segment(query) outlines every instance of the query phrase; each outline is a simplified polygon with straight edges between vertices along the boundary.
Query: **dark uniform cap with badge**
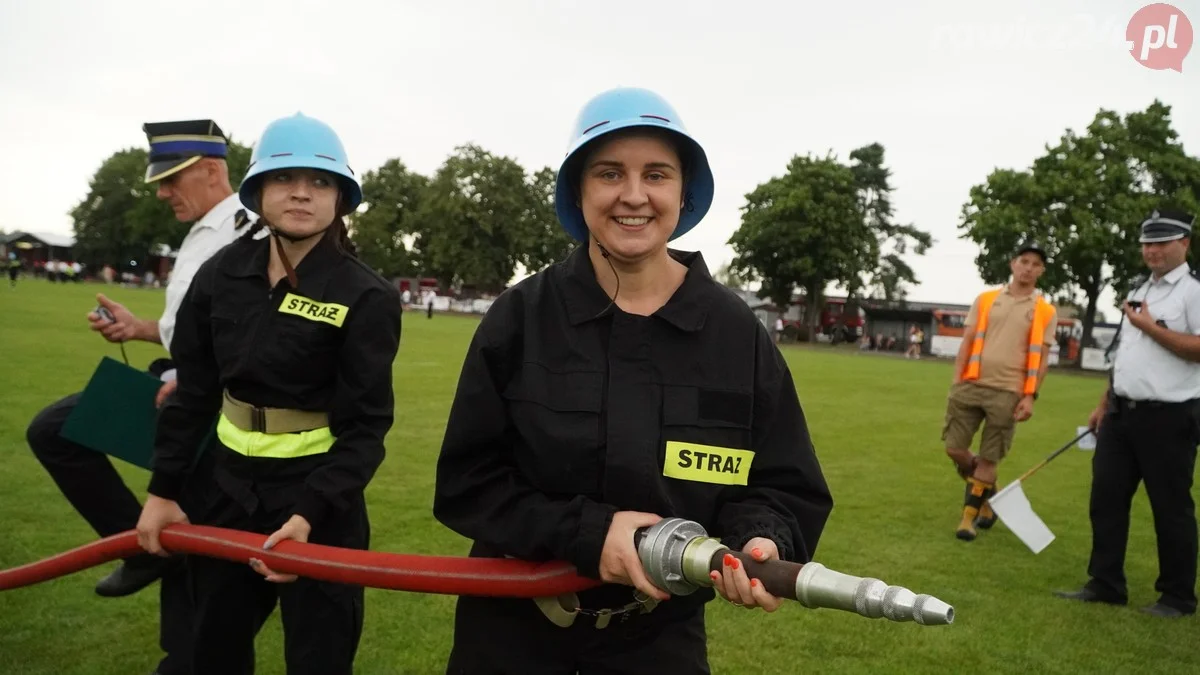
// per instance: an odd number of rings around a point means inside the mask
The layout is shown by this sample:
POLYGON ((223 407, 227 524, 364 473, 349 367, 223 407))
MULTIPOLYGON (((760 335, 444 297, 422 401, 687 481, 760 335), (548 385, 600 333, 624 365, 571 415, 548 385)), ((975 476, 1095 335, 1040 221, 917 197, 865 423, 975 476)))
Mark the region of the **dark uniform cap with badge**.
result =
POLYGON ((1141 225, 1140 243, 1156 243, 1172 241, 1185 238, 1191 235, 1195 219, 1193 215, 1180 211, 1155 210, 1141 225))
POLYGON ((207 157, 224 159, 227 155, 228 140, 215 122, 211 120, 191 120, 143 124, 143 129, 150 143, 149 161, 144 182, 150 183, 172 176, 207 157))

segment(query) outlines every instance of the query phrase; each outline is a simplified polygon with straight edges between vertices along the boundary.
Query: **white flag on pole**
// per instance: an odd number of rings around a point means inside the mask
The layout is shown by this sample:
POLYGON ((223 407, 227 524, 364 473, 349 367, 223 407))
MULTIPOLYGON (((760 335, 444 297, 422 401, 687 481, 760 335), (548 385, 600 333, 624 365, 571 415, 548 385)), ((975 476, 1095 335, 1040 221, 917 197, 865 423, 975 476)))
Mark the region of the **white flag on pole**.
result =
POLYGON ((1019 481, 1015 481, 998 492, 989 500, 992 509, 1011 531, 1036 554, 1042 552, 1056 537, 1036 513, 1024 492, 1019 481))
POLYGON ((1078 449, 1082 451, 1094 451, 1096 448, 1096 437, 1094 433, 1084 433, 1089 431, 1088 426, 1077 427, 1077 432, 1080 436, 1077 445, 1078 449))

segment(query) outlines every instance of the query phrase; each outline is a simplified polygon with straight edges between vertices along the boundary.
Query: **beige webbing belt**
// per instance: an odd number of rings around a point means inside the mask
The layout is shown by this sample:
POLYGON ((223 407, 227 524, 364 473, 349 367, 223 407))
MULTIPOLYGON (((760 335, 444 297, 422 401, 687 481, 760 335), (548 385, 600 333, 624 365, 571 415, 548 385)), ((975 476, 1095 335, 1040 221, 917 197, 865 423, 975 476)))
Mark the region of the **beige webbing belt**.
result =
POLYGON ((323 412, 288 409, 256 407, 233 398, 226 389, 221 413, 235 426, 244 431, 278 434, 300 432, 323 428, 329 425, 327 413, 323 412))

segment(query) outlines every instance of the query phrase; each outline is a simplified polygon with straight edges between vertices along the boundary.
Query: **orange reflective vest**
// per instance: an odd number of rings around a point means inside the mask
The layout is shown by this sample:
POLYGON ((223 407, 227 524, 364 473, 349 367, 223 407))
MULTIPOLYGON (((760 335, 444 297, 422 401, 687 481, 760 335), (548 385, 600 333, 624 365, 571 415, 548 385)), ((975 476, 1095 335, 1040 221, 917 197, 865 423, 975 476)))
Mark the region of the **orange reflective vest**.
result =
MULTIPOLYGON (((1047 325, 1052 320, 1056 309, 1038 293, 1035 302, 1035 308, 1029 337, 1026 364, 1026 375, 1022 392, 1028 396, 1037 392, 1038 377, 1043 351, 1043 339, 1047 325)), ((971 347, 970 355, 962 379, 966 381, 979 379, 982 353, 986 335, 990 310, 995 300, 1003 290, 1002 288, 983 293, 979 298, 978 316, 975 335, 971 347)))

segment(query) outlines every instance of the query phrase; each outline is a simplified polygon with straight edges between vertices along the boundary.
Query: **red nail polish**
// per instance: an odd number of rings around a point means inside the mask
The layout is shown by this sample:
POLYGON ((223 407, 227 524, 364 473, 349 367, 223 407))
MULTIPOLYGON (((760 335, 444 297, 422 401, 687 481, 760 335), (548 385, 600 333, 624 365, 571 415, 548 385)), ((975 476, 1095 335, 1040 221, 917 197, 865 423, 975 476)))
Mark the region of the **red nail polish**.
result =
POLYGON ((756 547, 752 549, 752 555, 756 558, 761 559, 764 555, 761 549, 756 547))
POLYGON ((751 583, 750 581, 752 587, 756 587, 760 584, 759 583, 757 579, 751 579, 751 583))
POLYGON ((737 558, 733 558, 731 563, 731 567, 735 570, 739 568, 740 564, 738 559, 737 558))
POLYGON ((723 559, 724 566, 733 567, 735 560, 732 555, 726 554, 723 559))
POLYGON ((712 571, 714 572, 710 572, 710 577, 714 582, 718 580, 719 576, 718 572, 712 571))

